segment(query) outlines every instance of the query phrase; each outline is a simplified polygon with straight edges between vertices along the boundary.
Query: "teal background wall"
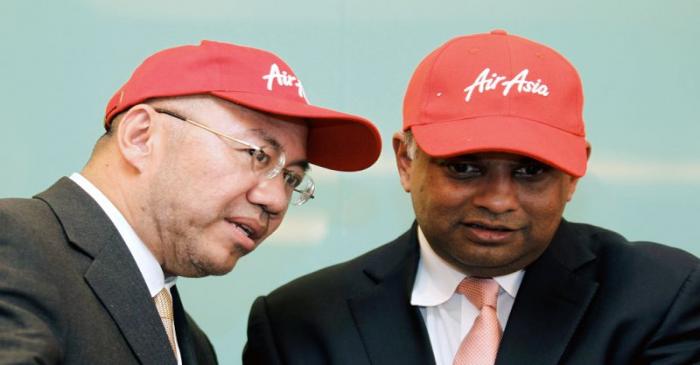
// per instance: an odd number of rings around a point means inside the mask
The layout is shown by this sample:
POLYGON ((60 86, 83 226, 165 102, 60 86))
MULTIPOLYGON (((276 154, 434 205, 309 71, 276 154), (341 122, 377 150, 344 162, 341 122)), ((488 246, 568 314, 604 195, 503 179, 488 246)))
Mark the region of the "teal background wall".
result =
POLYGON ((403 91, 414 68, 427 53, 454 36, 500 28, 551 45, 575 63, 583 79, 586 98, 585 117, 593 152, 589 170, 566 214, 568 219, 603 225, 631 238, 660 241, 699 254, 700 156, 698 107, 700 95, 700 2, 693 0, 645 1, 589 1, 359 0, 268 1, 212 0, 86 0, 38 1, 0 0, 0 197, 29 196, 49 186, 55 179, 81 169, 102 129, 101 122, 107 100, 144 58, 159 49, 213 39, 270 49, 284 58, 303 81, 312 103, 367 116, 377 124, 386 143, 378 164, 361 173, 337 173, 314 167, 319 197, 306 207, 291 211, 279 231, 226 276, 178 281, 188 310, 211 336, 223 364, 239 364, 249 306, 254 298, 301 274, 351 258, 396 236, 411 224, 412 212, 407 195, 400 189, 390 146, 391 134, 400 128, 403 91))

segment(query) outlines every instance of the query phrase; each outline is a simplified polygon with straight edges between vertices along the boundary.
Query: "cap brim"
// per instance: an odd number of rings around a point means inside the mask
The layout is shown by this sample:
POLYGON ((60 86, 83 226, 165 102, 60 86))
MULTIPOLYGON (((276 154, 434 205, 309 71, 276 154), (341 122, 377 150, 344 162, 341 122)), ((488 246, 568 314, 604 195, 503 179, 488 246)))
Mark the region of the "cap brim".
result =
POLYGON ((327 168, 340 171, 357 171, 370 167, 379 157, 381 150, 381 136, 376 127, 369 121, 360 117, 302 103, 272 98, 262 95, 248 93, 228 92, 209 92, 215 96, 255 110, 277 115, 304 118, 309 121, 309 130, 307 142, 307 158, 310 163, 327 168))
POLYGON ((416 141, 422 150, 432 157, 450 157, 470 153, 494 151, 513 153, 530 157, 557 168, 572 176, 579 177, 585 175, 587 162, 587 143, 584 136, 572 134, 535 121, 512 117, 496 116, 474 118, 422 125, 415 125, 411 127, 412 132, 416 141))

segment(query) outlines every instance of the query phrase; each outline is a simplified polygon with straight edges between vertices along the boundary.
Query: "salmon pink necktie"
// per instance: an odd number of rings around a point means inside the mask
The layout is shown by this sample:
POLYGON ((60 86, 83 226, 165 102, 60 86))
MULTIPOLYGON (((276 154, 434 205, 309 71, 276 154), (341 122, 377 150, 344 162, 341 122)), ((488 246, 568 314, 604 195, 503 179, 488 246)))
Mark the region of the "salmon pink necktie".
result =
POLYGON ((499 287, 498 283, 490 278, 472 278, 466 277, 458 286, 456 291, 464 296, 481 311, 469 331, 462 341, 455 357, 453 365, 494 365, 502 332, 498 319, 496 310, 499 287))

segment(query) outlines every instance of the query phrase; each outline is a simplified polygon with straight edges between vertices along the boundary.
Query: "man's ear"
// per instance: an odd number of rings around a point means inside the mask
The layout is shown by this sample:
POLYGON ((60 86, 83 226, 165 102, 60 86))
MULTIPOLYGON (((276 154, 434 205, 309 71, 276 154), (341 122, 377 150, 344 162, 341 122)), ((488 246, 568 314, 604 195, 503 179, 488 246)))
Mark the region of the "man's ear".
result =
POLYGON ((393 136, 392 142, 395 153, 396 161, 402 187, 407 192, 411 192, 411 171, 413 159, 409 156, 405 137, 402 132, 396 132, 393 136))
MULTIPOLYGON (((567 202, 571 201, 576 190, 578 182, 581 178, 577 177, 570 176, 571 182, 570 180, 567 192, 567 202)), ((586 144, 586 148, 587 160, 590 160, 592 149, 590 144, 587 140, 586 144)))
POLYGON ((567 193, 566 200, 568 202, 570 202, 576 190, 578 182, 580 178, 578 177, 568 176, 570 180, 568 183, 567 190, 566 195, 567 193))
POLYGON ((592 154, 592 149, 591 145, 587 140, 586 143, 586 148, 587 160, 590 160, 591 152, 592 154))
POLYGON ((129 109, 123 117, 118 125, 116 133, 118 148, 127 163, 139 172, 142 172, 147 165, 149 158, 154 153, 154 120, 156 113, 151 107, 145 104, 139 104, 129 109))

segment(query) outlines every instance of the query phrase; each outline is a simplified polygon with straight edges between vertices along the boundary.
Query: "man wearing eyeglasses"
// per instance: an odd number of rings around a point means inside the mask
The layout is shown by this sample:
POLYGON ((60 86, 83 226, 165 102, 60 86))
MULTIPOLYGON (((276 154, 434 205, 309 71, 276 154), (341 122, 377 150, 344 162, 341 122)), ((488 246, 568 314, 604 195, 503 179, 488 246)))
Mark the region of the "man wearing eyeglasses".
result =
POLYGON ((579 75, 570 63, 549 47, 497 30, 490 33, 456 37, 427 55, 413 74, 405 96, 403 128, 392 139, 402 188, 410 194, 417 222, 395 240, 357 258, 297 279, 256 300, 251 310, 244 364, 259 364, 546 365, 700 364, 700 260, 685 251, 650 242, 630 242, 617 233, 598 227, 565 221, 561 216, 586 170, 589 152, 582 119, 583 93, 579 75))
POLYGON ((81 172, 62 179, 32 199, 0 199, 0 307, 0 363, 83 364, 216 364, 216 356, 208 339, 184 310, 175 286, 177 276, 196 277, 224 274, 232 270, 238 259, 252 251, 279 226, 290 204, 301 205, 315 198, 315 186, 309 174, 309 163, 340 171, 357 171, 372 165, 381 150, 379 133, 369 120, 309 105, 300 81, 282 60, 267 51, 204 40, 200 45, 178 47, 158 52, 144 61, 108 103, 104 120, 106 132, 97 142, 89 162, 81 172))

